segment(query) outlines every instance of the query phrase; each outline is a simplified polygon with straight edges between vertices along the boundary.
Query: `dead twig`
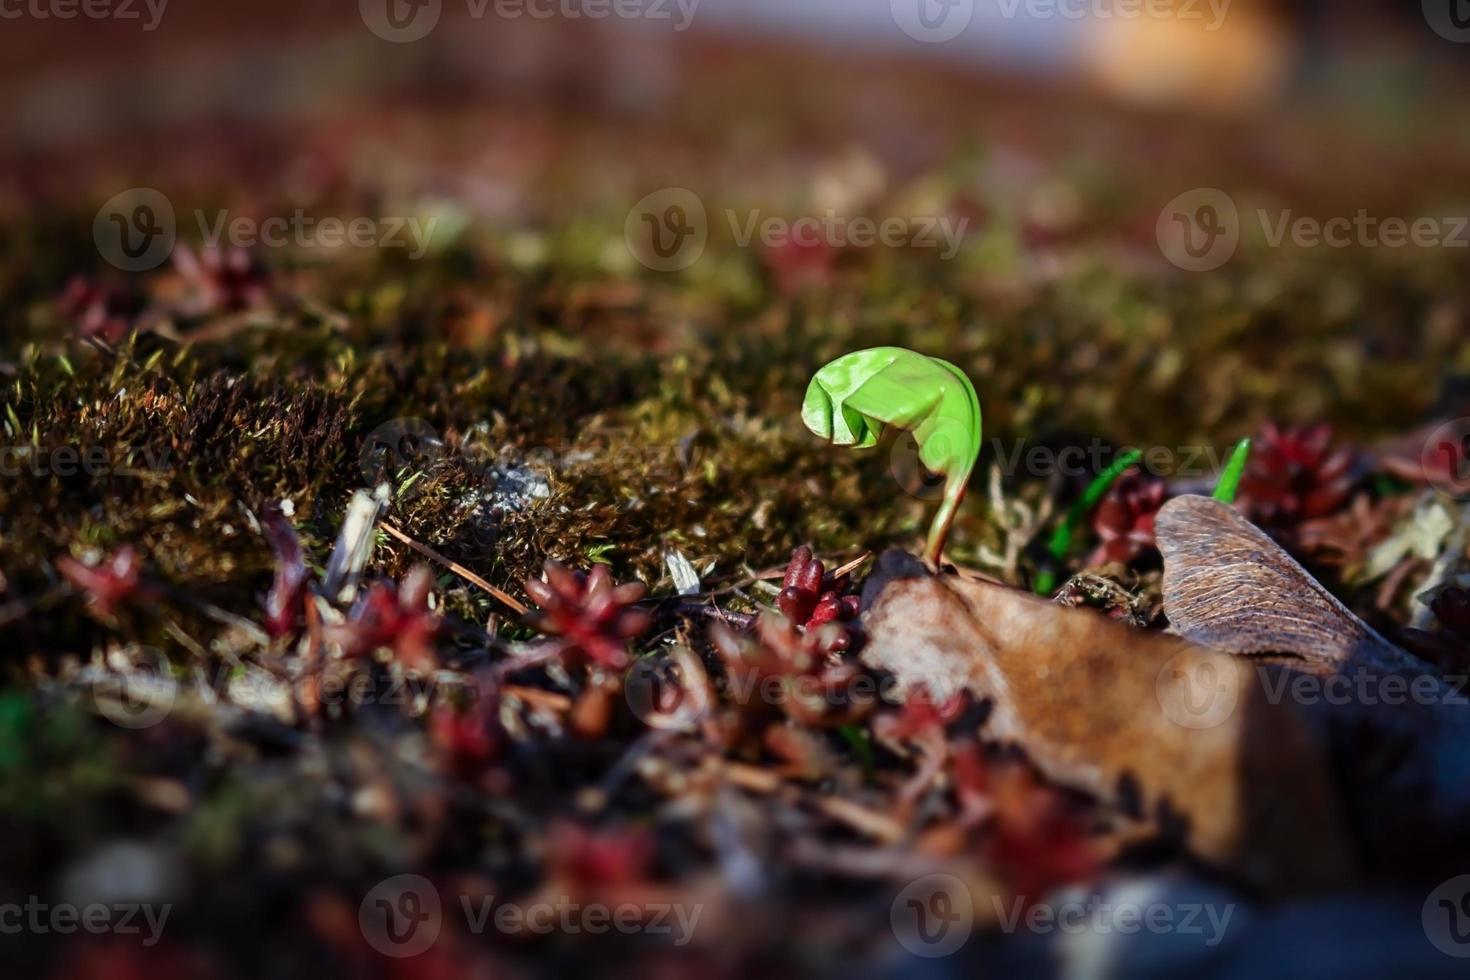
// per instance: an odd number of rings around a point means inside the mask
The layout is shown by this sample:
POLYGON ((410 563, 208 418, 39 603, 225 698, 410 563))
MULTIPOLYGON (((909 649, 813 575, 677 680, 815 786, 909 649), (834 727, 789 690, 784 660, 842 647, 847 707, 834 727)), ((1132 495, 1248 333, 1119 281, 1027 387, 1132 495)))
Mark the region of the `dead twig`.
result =
POLYGON ((519 615, 525 615, 529 608, 512 596, 494 586, 474 572, 413 539, 397 528, 390 521, 382 520, 379 525, 386 533, 425 557, 437 562, 467 581, 485 591, 499 601, 513 610, 519 615))

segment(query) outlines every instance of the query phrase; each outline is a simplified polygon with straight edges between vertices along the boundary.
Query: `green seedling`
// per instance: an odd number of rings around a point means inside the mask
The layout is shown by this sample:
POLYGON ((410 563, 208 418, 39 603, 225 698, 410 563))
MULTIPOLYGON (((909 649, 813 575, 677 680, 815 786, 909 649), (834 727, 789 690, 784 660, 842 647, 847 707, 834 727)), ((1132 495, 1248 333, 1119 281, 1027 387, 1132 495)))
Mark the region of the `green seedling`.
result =
POLYGON ((1233 504, 1236 498, 1241 480, 1249 458, 1251 439, 1245 438, 1237 445, 1213 494, 1215 500, 1228 505, 1233 504))
MULTIPOLYGON (((1090 483, 1080 498, 1073 504, 1061 525, 1056 529, 1049 543, 1048 551, 1053 560, 1059 563, 1065 560, 1071 549, 1076 530, 1089 512, 1100 502, 1115 482, 1143 456, 1140 450, 1131 450, 1121 456, 1090 483)), ((1049 571, 1044 571, 1037 577, 1036 590, 1039 594, 1049 594, 1055 586, 1055 575, 1049 571)))
POLYGON ((953 364, 898 347, 880 347, 845 354, 820 369, 808 387, 802 409, 803 421, 812 432, 836 445, 863 448, 876 445, 886 424, 913 433, 918 445, 920 462, 929 470, 945 478, 943 496, 927 537, 926 558, 938 565, 947 535, 964 495, 981 446, 982 420, 977 393, 965 373, 953 364))

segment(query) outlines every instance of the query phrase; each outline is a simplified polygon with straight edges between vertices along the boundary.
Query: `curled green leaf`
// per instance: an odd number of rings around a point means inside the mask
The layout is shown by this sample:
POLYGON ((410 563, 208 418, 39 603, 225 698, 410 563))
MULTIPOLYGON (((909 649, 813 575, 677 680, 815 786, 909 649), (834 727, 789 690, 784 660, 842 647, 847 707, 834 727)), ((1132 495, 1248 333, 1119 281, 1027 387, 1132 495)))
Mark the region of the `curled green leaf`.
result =
POLYGON ((982 419, 977 393, 965 373, 953 364, 899 347, 880 347, 849 353, 822 367, 810 382, 802 408, 802 420, 813 433, 838 445, 859 448, 875 446, 886 424, 912 432, 918 445, 920 461, 927 469, 945 478, 944 496, 929 533, 925 556, 938 564, 947 534, 965 491, 981 445, 982 419))

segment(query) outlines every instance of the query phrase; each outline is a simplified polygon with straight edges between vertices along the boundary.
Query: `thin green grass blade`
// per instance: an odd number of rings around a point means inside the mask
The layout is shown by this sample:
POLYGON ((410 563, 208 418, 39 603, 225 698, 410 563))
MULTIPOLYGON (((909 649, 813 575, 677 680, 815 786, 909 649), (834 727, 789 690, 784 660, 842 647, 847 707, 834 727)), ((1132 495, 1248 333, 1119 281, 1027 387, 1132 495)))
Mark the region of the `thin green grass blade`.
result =
POLYGON ((1220 480, 1213 494, 1215 500, 1228 505, 1234 504, 1245 468, 1248 462, 1251 445, 1251 440, 1247 438, 1240 441, 1235 448, 1220 480))
MULTIPOLYGON (((1142 457, 1142 452, 1135 449, 1123 454, 1109 467, 1095 478, 1082 495, 1073 505, 1062 523, 1054 532, 1049 544, 1049 553, 1056 562, 1063 562, 1071 550, 1076 531, 1089 512, 1098 504, 1121 475, 1142 457)), ((1035 588, 1039 594, 1049 594, 1055 586, 1055 575, 1047 569, 1037 576, 1035 588)))

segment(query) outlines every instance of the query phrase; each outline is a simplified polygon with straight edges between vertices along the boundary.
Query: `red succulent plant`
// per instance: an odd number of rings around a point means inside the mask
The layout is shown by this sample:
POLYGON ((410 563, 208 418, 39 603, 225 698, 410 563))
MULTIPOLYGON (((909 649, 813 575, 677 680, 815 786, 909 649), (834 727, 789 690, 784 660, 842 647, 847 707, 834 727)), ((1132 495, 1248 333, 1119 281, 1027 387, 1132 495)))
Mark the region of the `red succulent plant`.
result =
POLYGON ((125 546, 106 559, 96 564, 87 564, 68 556, 58 557, 56 564, 59 571, 72 585, 86 594, 89 607, 101 617, 111 619, 123 603, 149 597, 156 594, 156 589, 145 582, 142 577, 141 561, 133 549, 125 546))
POLYGON ((422 565, 408 572, 401 583, 375 582, 349 615, 347 621, 328 630, 327 639, 339 644, 348 658, 366 656, 379 649, 390 649, 397 660, 410 669, 431 670, 438 666, 434 642, 442 627, 442 619, 428 608, 427 600, 434 581, 431 571, 422 565))
POLYGON ((1110 562, 1129 563, 1138 558, 1143 551, 1155 546, 1155 516, 1165 501, 1166 484, 1163 480, 1132 469, 1116 482, 1094 512, 1091 525, 1101 541, 1086 563, 1090 566, 1099 566, 1110 562))
POLYGON ((723 663, 732 701, 751 712, 764 707, 777 708, 791 720, 808 725, 844 724, 862 716, 873 704, 856 688, 863 669, 854 663, 838 659, 832 648, 837 625, 801 632, 787 619, 766 614, 757 621, 753 636, 739 636, 720 623, 710 627, 710 642, 723 663))
POLYGON ((289 521, 279 509, 271 508, 261 519, 261 528, 274 554, 274 575, 272 587, 266 599, 266 627, 270 635, 277 638, 288 635, 294 630, 297 617, 302 611, 309 575, 300 541, 289 521))
MULTIPOLYGON (((776 603, 781 612, 799 628, 811 631, 833 622, 841 623, 856 619, 860 610, 859 596, 843 595, 848 581, 845 575, 838 579, 827 577, 823 563, 814 557, 810 547, 803 545, 793 551, 776 603)), ((850 646, 850 636, 847 629, 833 634, 832 649, 841 650, 850 646)))
POLYGON ((1333 430, 1327 424, 1282 429, 1268 423, 1253 444, 1249 463, 1240 485, 1238 500, 1242 509, 1257 523, 1267 527, 1291 527, 1303 521, 1324 516, 1340 509, 1347 501, 1352 481, 1353 453, 1347 448, 1331 449, 1333 430))
POLYGON ((95 337, 115 344, 129 333, 144 306, 143 298, 120 285, 91 280, 81 276, 74 276, 57 301, 58 312, 72 324, 78 336, 85 338, 95 337))
POLYGON ((648 629, 652 621, 650 614, 634 607, 647 591, 642 582, 614 585, 609 567, 599 562, 586 575, 554 562, 547 562, 544 569, 545 581, 532 578, 525 582, 527 593, 540 608, 530 619, 531 625, 542 633, 560 639, 563 656, 580 659, 608 669, 621 670, 630 665, 629 644, 648 629))
POLYGON ((826 286, 831 282, 839 253, 832 245, 824 241, 799 241, 794 239, 779 245, 774 245, 763 250, 761 256, 777 292, 784 297, 794 296, 809 288, 826 286))
POLYGON ((1032 771, 1018 761, 994 761, 987 758, 977 744, 969 743, 953 753, 954 781, 962 803, 970 813, 989 813, 989 825, 982 849, 987 860, 1018 895, 1033 904, 1059 885, 1091 878, 1103 863, 1078 812, 1061 793, 1041 783, 1032 771))
POLYGON ((482 678, 474 689, 475 699, 467 705, 442 704, 437 706, 430 715, 429 732, 431 740, 441 755, 448 770, 464 779, 482 773, 488 765, 496 760, 505 744, 506 735, 499 718, 500 699, 498 686, 488 678, 482 678))
POLYGON ((173 251, 175 268, 191 292, 183 311, 192 315, 239 311, 268 305, 271 297, 268 272, 249 252, 237 246, 204 246, 197 255, 186 243, 179 243, 173 251))

